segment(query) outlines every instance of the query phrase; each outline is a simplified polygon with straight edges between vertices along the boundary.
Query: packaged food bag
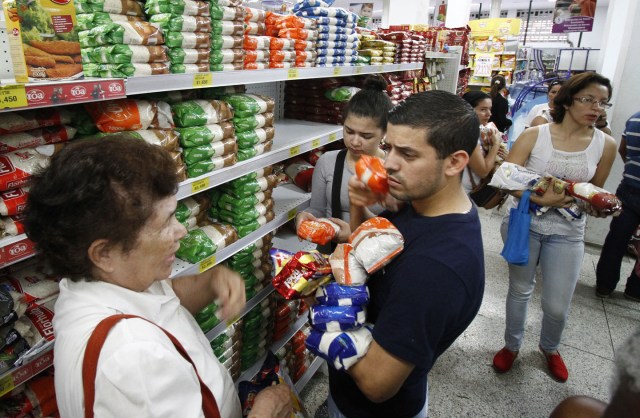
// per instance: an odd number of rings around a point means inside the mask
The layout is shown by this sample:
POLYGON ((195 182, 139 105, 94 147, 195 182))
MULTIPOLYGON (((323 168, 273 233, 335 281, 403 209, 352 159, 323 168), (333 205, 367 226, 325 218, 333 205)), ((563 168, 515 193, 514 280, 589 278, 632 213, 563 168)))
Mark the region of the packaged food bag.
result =
POLYGON ((88 77, 96 77, 109 78, 107 77, 123 78, 137 76, 144 76, 165 74, 169 74, 169 64, 164 62, 158 62, 154 63, 138 63, 116 64, 105 64, 85 63, 83 66, 84 74, 88 77))
POLYGON ((273 112, 275 106, 275 102, 273 98, 261 95, 247 94, 233 94, 224 97, 224 101, 230 104, 234 111, 235 117, 246 117, 261 113, 273 112))
POLYGON ((175 104, 171 106, 171 112, 178 127, 191 127, 219 123, 223 121, 231 119, 233 115, 231 108, 224 101, 212 100, 193 100, 175 104))
POLYGON ((325 245, 335 238, 340 231, 340 226, 326 218, 318 218, 315 220, 306 220, 301 222, 297 230, 297 234, 299 238, 321 245, 325 245))
POLYGON ((232 138, 195 147, 183 149, 183 157, 186 164, 191 165, 197 162, 224 155, 236 153, 237 149, 235 139, 232 138))
POLYGON ((42 145, 60 143, 73 139, 76 133, 76 129, 71 126, 59 126, 40 128, 28 131, 2 135, 0 137, 0 154, 14 151, 25 148, 34 148, 42 145))
POLYGON ((622 202, 613 194, 588 182, 579 182, 577 183, 570 183, 567 188, 567 191, 570 195, 580 199, 588 203, 598 210, 611 214, 622 210, 622 202))
POLYGON ((100 25, 86 31, 79 32, 79 43, 82 48, 87 48, 105 45, 123 44, 134 45, 159 45, 163 44, 165 40, 160 29, 148 22, 144 21, 119 21, 108 24, 100 25))
POLYGON ((388 176, 382 159, 364 154, 358 161, 355 168, 358 179, 367 185, 371 191, 375 193, 384 194, 388 193, 388 176))
POLYGON ((23 187, 10 190, 0 193, 0 215, 4 216, 15 215, 23 212, 26 206, 29 187, 23 187))
POLYGON ((287 299, 301 298, 310 294, 316 290, 318 286, 322 285, 330 280, 331 268, 326 256, 316 251, 306 252, 302 251, 292 254, 282 250, 273 249, 270 251, 272 258, 276 275, 272 278, 272 284, 281 295, 287 299))
POLYGON ((212 18, 205 16, 176 15, 169 13, 161 13, 149 17, 149 22, 150 22, 160 27, 163 31, 180 32, 210 32, 212 27, 212 18))
POLYGON ((0 135, 4 135, 12 133, 28 131, 33 129, 49 127, 60 125, 69 125, 72 120, 72 115, 67 108, 62 107, 60 108, 47 108, 41 109, 0 113, 0 135))
POLYGON ((149 15, 154 15, 164 13, 169 13, 178 16, 186 15, 187 16, 210 16, 210 5, 208 1, 186 0, 147 0, 145 3, 145 12, 149 15))
POLYGON ((313 328, 319 331, 328 332, 346 331, 358 329, 363 326, 366 320, 366 311, 363 307, 358 305, 344 306, 333 306, 318 304, 310 307, 310 322, 313 328))
POLYGON ((180 138, 180 144, 184 147, 195 147, 208 144, 226 139, 234 138, 235 131, 232 122, 223 121, 216 124, 209 124, 201 126, 195 126, 184 128, 176 128, 180 138))
POLYGON ((83 48, 81 52, 84 63, 97 63, 112 64, 135 63, 143 63, 164 62, 168 60, 167 49, 164 45, 130 45, 119 44, 90 48, 83 48))
POLYGON ((315 167, 301 157, 296 157, 287 164, 285 168, 285 172, 295 185, 307 192, 311 191, 312 175, 315 167))
POLYGON ((244 131, 236 132, 236 140, 239 148, 244 149, 249 148, 261 143, 264 143, 273 139, 275 135, 275 131, 274 127, 265 126, 264 128, 257 128, 253 130, 244 131))
POLYGON ((222 224, 211 224, 188 232, 186 236, 181 239, 179 249, 176 253, 177 257, 192 263, 196 263, 213 254, 219 249, 221 249, 237 240, 237 235, 231 226, 222 224))
POLYGON ((368 279, 368 275, 364 267, 356 256, 356 253, 352 245, 348 243, 342 243, 337 245, 333 253, 330 255, 329 260, 334 278, 338 284, 349 286, 356 286, 365 284, 368 279))
POLYGON ((361 224, 350 236, 349 241, 355 252, 356 257, 368 273, 371 274, 390 262, 393 258, 403 250, 404 243, 404 239, 396 227, 387 219, 380 217, 374 217, 361 224))
POLYGON ((197 177, 216 170, 234 165, 237 161, 236 153, 230 153, 225 155, 210 157, 199 161, 193 162, 187 165, 187 169, 188 177, 192 178, 197 177))
POLYGON ((140 17, 144 17, 144 12, 140 4, 134 0, 76 0, 73 3, 78 15, 82 15, 88 13, 104 13, 122 15, 140 17))
POLYGON ((312 329, 305 342, 306 347, 313 353, 323 358, 332 366, 338 370, 347 370, 366 354, 373 339, 371 334, 371 330, 369 326, 364 326, 356 330, 335 332, 323 332, 312 329))
POLYGON ((85 104, 85 108, 100 131, 105 132, 113 132, 128 131, 152 128, 163 129, 172 129, 174 125, 170 107, 166 102, 157 101, 126 99, 120 99, 111 101, 97 102, 85 104))
POLYGON ((353 285, 355 286, 342 285, 336 282, 331 282, 318 288, 315 294, 315 298, 319 304, 330 306, 363 306, 369 304, 369 291, 367 285, 353 285))
POLYGON ((55 152, 57 146, 63 145, 61 144, 54 144, 50 145, 46 145, 35 148, 28 148, 0 155, 0 191, 5 191, 15 189, 27 185, 33 173, 46 167, 49 163, 50 156, 55 152))

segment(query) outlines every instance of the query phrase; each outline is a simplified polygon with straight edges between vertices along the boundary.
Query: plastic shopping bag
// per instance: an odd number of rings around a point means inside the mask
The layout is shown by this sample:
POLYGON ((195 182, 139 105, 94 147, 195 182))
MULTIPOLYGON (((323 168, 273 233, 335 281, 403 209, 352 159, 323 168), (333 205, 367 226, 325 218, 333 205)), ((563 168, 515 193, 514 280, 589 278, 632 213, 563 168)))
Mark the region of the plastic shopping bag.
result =
POLYGON ((529 214, 530 190, 524 191, 517 208, 510 209, 509 221, 506 241, 501 254, 508 263, 521 266, 527 265, 529 260, 529 231, 531 220, 531 215, 529 214))

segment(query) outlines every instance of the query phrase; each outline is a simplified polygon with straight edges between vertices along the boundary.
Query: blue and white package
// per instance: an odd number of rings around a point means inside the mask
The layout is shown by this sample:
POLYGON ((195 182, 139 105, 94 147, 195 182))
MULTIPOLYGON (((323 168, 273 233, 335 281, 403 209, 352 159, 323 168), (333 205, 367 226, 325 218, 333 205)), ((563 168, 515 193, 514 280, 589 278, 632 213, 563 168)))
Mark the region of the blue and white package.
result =
POLYGON ((581 207, 575 203, 572 203, 569 207, 563 208, 556 208, 557 211, 564 216, 567 220, 571 221, 576 220, 581 218, 583 211, 581 207))
POLYGON ((336 64, 348 62, 347 61, 345 56, 330 56, 326 55, 324 56, 319 56, 316 60, 316 64, 336 64))
POLYGON ((349 43, 342 41, 317 41, 315 45, 317 49, 337 48, 341 48, 343 49, 348 47, 353 48, 357 48, 357 46, 353 47, 353 43, 349 43))
POLYGON ((346 26, 348 22, 346 18, 326 17, 317 17, 316 20, 318 25, 323 25, 342 26, 346 26))
POLYGON ((351 34, 353 33, 353 29, 332 25, 318 25, 317 27, 318 33, 330 33, 347 34, 351 34))
POLYGON ((347 34, 325 33, 319 33, 316 40, 338 41, 351 42, 358 42, 358 34, 345 35, 347 34))
POLYGON ((334 0, 302 0, 295 4, 292 9, 294 13, 302 9, 308 8, 319 7, 330 7, 334 2, 334 0))
POLYGON ((346 55, 345 52, 346 51, 344 48, 340 49, 335 49, 317 48, 316 51, 319 57, 330 56, 342 56, 346 55))
POLYGON ((342 8, 330 7, 313 7, 309 8, 303 8, 294 13, 299 16, 307 17, 311 18, 322 17, 328 17, 347 18, 349 14, 346 10, 342 8))
POLYGON ((331 306, 318 304, 310 307, 309 313, 311 326, 320 331, 333 332, 354 330, 363 326, 366 320, 366 310, 361 306, 331 306))
POLYGON ((368 304, 369 300, 369 294, 368 287, 364 285, 351 286, 341 285, 336 282, 330 282, 329 284, 319 287, 316 291, 315 297, 318 302, 323 305, 340 306, 350 306, 355 305, 362 306, 368 304))
POLYGON ((356 13, 352 12, 347 12, 347 14, 345 17, 348 23, 355 23, 359 20, 359 16, 356 13))
POLYGON ((324 359, 331 365, 338 370, 347 370, 366 354, 373 339, 370 326, 367 325, 357 330, 342 332, 321 332, 312 328, 309 335, 306 340, 305 344, 308 350, 324 359))

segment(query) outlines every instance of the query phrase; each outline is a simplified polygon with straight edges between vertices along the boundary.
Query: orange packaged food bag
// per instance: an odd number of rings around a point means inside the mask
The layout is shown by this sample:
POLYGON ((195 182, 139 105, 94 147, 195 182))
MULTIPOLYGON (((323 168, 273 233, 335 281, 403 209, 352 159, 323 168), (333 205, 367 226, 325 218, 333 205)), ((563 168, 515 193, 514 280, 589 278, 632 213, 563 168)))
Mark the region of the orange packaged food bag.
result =
POLYGON ((371 274, 387 264, 398 254, 403 250, 404 242, 404 238, 400 232, 390 221, 385 218, 379 217, 374 217, 361 224, 350 236, 349 241, 355 252, 355 256, 369 274, 371 274))
POLYGON ((317 31, 298 28, 294 28, 292 29, 281 29, 278 33, 278 37, 283 38, 295 39, 304 40, 309 40, 309 41, 317 39, 318 33, 317 31))
POLYGON ((292 39, 285 39, 281 38, 271 37, 270 48, 272 50, 292 50, 294 47, 296 41, 292 39))
POLYGON ((356 174, 359 180, 365 183, 369 188, 369 189, 375 193, 384 194, 388 193, 389 188, 388 185, 388 176, 382 159, 373 156, 363 155, 356 164, 356 174))
POLYGON ((270 56, 270 60, 273 64, 273 62, 294 61, 296 57, 296 55, 295 51, 272 50, 270 56))
POLYGON ((330 242, 340 231, 340 226, 328 219, 324 218, 318 218, 315 220, 306 220, 300 223, 297 232, 298 237, 304 240, 310 241, 317 244, 324 245, 330 242))
POLYGON ((167 103, 163 102, 145 100, 123 99, 85 104, 85 107, 96 126, 102 132, 108 133, 146 129, 171 129, 175 127, 170 107, 167 103))
POLYGON ((329 261, 332 269, 333 276, 338 284, 348 286, 354 286, 366 284, 368 279, 368 275, 364 268, 356 257, 354 249, 352 245, 348 243, 340 243, 329 257, 329 261))

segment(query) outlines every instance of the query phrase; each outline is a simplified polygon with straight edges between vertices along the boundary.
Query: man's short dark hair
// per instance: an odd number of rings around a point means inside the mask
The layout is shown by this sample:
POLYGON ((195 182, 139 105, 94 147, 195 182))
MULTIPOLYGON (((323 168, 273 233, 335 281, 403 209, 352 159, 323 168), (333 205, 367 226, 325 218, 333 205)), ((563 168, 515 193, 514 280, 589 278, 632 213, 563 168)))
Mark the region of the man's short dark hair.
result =
POLYGON ((124 252, 132 249, 142 228, 153 213, 153 204, 176 193, 178 184, 175 164, 168 152, 161 148, 123 134, 118 134, 105 138, 76 140, 52 157, 49 166, 35 175, 32 180, 26 211, 25 225, 28 237, 36 243, 37 248, 44 256, 56 273, 75 280, 82 278, 90 279, 93 265, 86 252, 93 241, 105 238, 111 245, 120 245, 124 252))
POLYGON ((586 88, 591 84, 599 84, 606 87, 608 91, 608 101, 612 95, 612 86, 609 79, 595 72, 587 72, 575 75, 566 80, 554 98, 553 103, 553 107, 551 114, 554 122, 558 123, 562 122, 566 113, 565 106, 569 107, 573 105, 575 94, 586 88))
POLYGON ((440 91, 429 91, 414 94, 392 109, 388 118, 389 124, 406 126, 427 130, 426 140, 428 144, 435 148, 439 159, 443 159, 457 151, 462 150, 471 155, 477 145, 479 136, 479 120, 473 108, 463 99, 451 93, 440 91))

